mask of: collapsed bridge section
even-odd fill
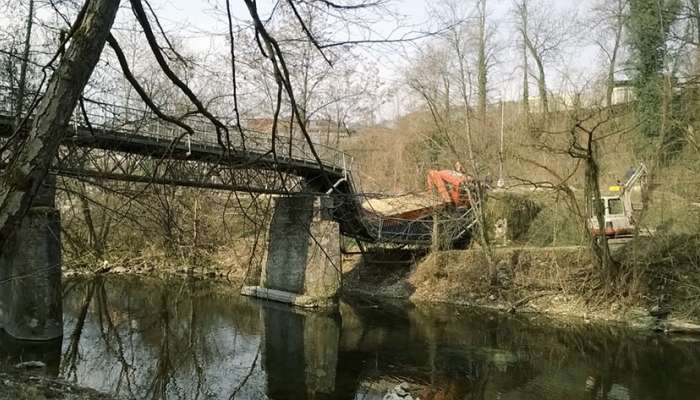
[[[178,126],[162,121],[147,110],[141,110],[84,99],[81,109],[77,109],[62,136],[62,143],[48,177],[30,209],[31,218],[27,219],[0,261],[0,298],[0,325],[10,329],[15,336],[32,340],[57,338],[62,334],[60,293],[61,265],[60,221],[54,199],[56,175],[93,179],[104,179],[205,188],[276,195],[276,205],[270,225],[266,256],[258,282],[245,289],[244,293],[305,306],[315,306],[336,299],[341,280],[339,235],[344,235],[362,242],[394,245],[429,246],[440,231],[457,240],[468,241],[475,221],[475,203],[434,200],[429,196],[377,196],[364,193],[355,179],[357,173],[352,157],[332,147],[308,143],[305,139],[268,135],[244,129],[230,128],[233,134],[222,144],[222,138],[211,122],[191,113],[183,117],[193,129],[188,134]],[[15,112],[0,87],[0,142],[17,135]],[[22,126],[25,133],[32,122],[31,114]],[[37,260],[36,253],[46,257]]]

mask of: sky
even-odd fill
[[[220,8],[224,1],[212,0],[199,1],[185,0],[155,0],[151,3],[156,7],[167,28],[187,36],[186,45],[195,50],[207,50],[221,47],[224,37],[211,35],[216,32],[221,33],[225,26],[221,20],[217,18],[215,8],[217,3]],[[494,69],[494,73],[491,79],[494,86],[492,96],[510,98],[517,97],[521,80],[517,68],[519,55],[512,49],[506,48],[501,51],[498,64]],[[391,4],[394,10],[404,16],[400,24],[411,26],[411,29],[426,31],[435,28],[428,17],[428,10],[434,1],[426,0],[394,0]],[[491,21],[496,21],[499,39],[505,43],[513,42],[514,38],[511,21],[510,10],[512,6],[512,0],[491,0],[488,4]],[[401,71],[407,64],[405,58],[392,53],[390,48],[382,47],[375,51],[367,50],[366,57],[376,57],[376,63],[382,66],[380,73],[387,80],[398,79]],[[588,47],[579,49],[573,54],[567,55],[569,67],[576,73],[580,70],[588,72],[597,55],[594,49]],[[377,37],[398,37],[408,29],[396,29],[396,25],[392,20],[373,25]],[[555,0],[551,2],[556,9],[574,9],[585,13],[585,8],[590,7],[592,0]],[[231,0],[234,18],[248,20],[248,12],[242,0]],[[556,87],[562,71],[551,71],[551,83]],[[263,15],[270,8],[271,1],[258,0]],[[218,10],[219,14],[225,10]]]
[[[175,35],[185,37],[184,44],[194,52],[226,52],[226,25],[222,17],[225,10],[221,9],[225,4],[223,0],[151,0],[150,2],[156,10],[167,31]],[[375,38],[400,37],[407,31],[427,31],[435,29],[435,25],[428,16],[428,10],[435,0],[391,0],[390,5],[394,12],[402,16],[402,21],[388,20],[372,25]],[[494,68],[491,75],[492,100],[517,98],[522,79],[518,70],[519,55],[515,49],[506,47],[500,53],[498,63]],[[380,69],[379,74],[386,82],[399,81],[402,73],[410,62],[410,49],[384,46],[366,47],[361,54]],[[488,0],[490,21],[496,21],[499,40],[504,43],[513,43],[515,39],[510,12],[513,0]],[[566,63],[575,74],[582,71],[591,76],[591,67],[599,61],[597,51],[589,46],[577,49],[575,53],[566,55]],[[580,14],[596,0],[549,0],[556,9],[578,9]],[[243,21],[249,21],[248,12],[242,0],[231,0],[234,18]],[[564,71],[554,70],[548,72],[550,76],[550,86],[555,89]],[[257,0],[262,15],[268,13],[274,1],[270,0]],[[125,4],[121,19],[133,19]],[[397,29],[397,23],[410,28]],[[0,23],[4,17],[0,15]],[[409,60],[405,59],[408,52]]]
[[[150,0],[150,4],[154,7],[167,33],[182,38],[182,42],[191,52],[205,54],[228,54],[227,31],[224,0]],[[384,83],[385,93],[392,92],[383,96],[379,106],[381,119],[390,119],[413,109],[416,98],[405,89],[403,75],[412,62],[412,55],[420,41],[407,45],[376,45],[363,47],[357,51],[369,64],[378,69],[378,76]],[[488,0],[489,20],[496,24],[498,41],[505,44],[499,54],[497,63],[492,69],[489,77],[490,101],[515,100],[520,96],[522,79],[519,50],[506,44],[513,43],[516,39],[512,24],[511,8],[514,0]],[[438,1],[424,0],[390,0],[390,6],[393,12],[400,16],[399,20],[392,18],[375,23],[371,27],[373,39],[409,37],[437,29],[436,22],[429,17],[429,9]],[[550,90],[558,90],[564,74],[592,76],[594,65],[598,64],[597,51],[590,47],[580,48],[566,56],[567,72],[556,69],[548,70],[548,85]],[[594,0],[549,0],[555,9],[587,9]],[[230,0],[234,19],[244,23],[250,19],[243,0]],[[122,5],[123,9],[114,29],[122,29],[126,26],[118,21],[130,21],[133,27],[133,17],[127,5]],[[268,14],[274,1],[270,0],[258,0],[258,6],[263,17]],[[531,84],[531,96],[536,96],[534,80]],[[471,2],[475,0],[453,0]]]

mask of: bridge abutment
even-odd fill
[[[60,217],[55,205],[55,176],[48,175],[17,231],[8,240],[0,255],[0,328],[15,339],[41,341],[56,339],[62,337],[61,258],[60,229]]]
[[[242,294],[286,303],[302,307],[327,307],[336,305],[341,283],[341,262],[339,225],[330,218],[330,198],[326,196],[302,195],[285,196],[275,199],[275,208],[269,227],[267,250],[257,286],[245,286],[242,290]]]

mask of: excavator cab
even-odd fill
[[[603,234],[609,237],[621,237],[633,235],[635,227],[631,215],[625,208],[625,203],[620,196],[603,196],[600,201],[595,207],[593,214],[589,220],[589,228],[594,236],[599,236]],[[598,224],[597,218],[595,214],[597,210],[595,208],[602,208],[604,217],[604,233],[600,231]]]
[[[637,168],[633,170],[626,182],[622,185],[611,186],[610,191],[614,193],[620,193],[606,196],[602,196],[600,202],[593,207],[588,223],[591,234],[596,236],[605,235],[609,237],[626,237],[634,234],[636,227],[634,215],[643,208],[641,192],[644,188],[647,171],[643,163]],[[604,230],[602,233],[597,221],[596,212],[602,208],[604,219]]]

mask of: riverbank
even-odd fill
[[[634,328],[672,333],[700,334],[700,318],[695,290],[689,293],[688,288],[696,288],[693,282],[672,281],[670,273],[658,265],[650,272],[649,268],[627,279],[625,287],[611,295],[592,267],[589,251],[583,247],[572,246],[552,248],[530,247],[495,248],[494,260],[498,271],[498,284],[494,286],[488,280],[488,265],[480,249],[432,253],[414,261],[406,251],[402,254],[391,253],[370,255],[367,261],[355,256],[344,261],[344,292],[365,296],[401,299],[415,304],[428,303],[444,303],[497,310],[510,313],[537,313],[557,318],[620,323]],[[691,262],[684,265],[673,262],[674,274],[688,278],[698,274],[688,270],[697,268]],[[641,246],[649,244],[639,243],[630,248],[623,248],[617,253],[622,257]]]
[[[109,400],[115,398],[111,396],[91,389],[78,386],[58,378],[51,378],[39,375],[20,373],[8,373],[0,372],[0,400],[46,400],[50,399],[73,400]]]
[[[214,250],[208,251],[194,251],[186,256],[179,256],[168,254],[162,249],[154,247],[139,252],[113,252],[99,261],[92,259],[88,255],[86,259],[64,259],[63,270],[64,277],[83,276],[98,274],[131,275],[157,277],[179,276],[228,282],[233,285],[242,286],[248,272],[248,266],[251,260],[256,260],[260,263],[260,256],[253,258],[252,253],[253,243],[247,239],[239,239],[226,246],[221,246]]]
[[[643,238],[616,248],[615,255],[625,272],[613,290],[606,290],[606,284],[593,269],[588,249],[578,246],[556,247],[495,247],[494,260],[498,273],[498,285],[494,286],[487,279],[488,266],[481,250],[444,251],[436,253],[409,251],[390,251],[369,254],[366,260],[359,256],[346,256],[343,262],[343,290],[345,294],[369,297],[396,299],[416,304],[442,303],[491,309],[512,313],[536,313],[554,317],[621,323],[638,329],[700,334],[700,240],[695,237]],[[205,280],[222,281],[235,288],[241,287],[245,279],[250,252],[240,243],[229,249],[225,249],[195,264],[188,264],[188,260],[174,261],[166,256],[148,255],[123,262],[106,262],[96,268],[64,269],[65,276],[101,273],[153,276],[186,276]]]

